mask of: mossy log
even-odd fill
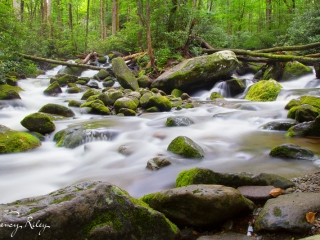
[[[298,51],[310,49],[320,47],[320,42],[316,42],[316,43],[307,44],[305,45],[287,46],[283,46],[271,48],[265,49],[256,50],[253,52],[262,53],[260,52],[266,53],[282,51]]]
[[[106,68],[95,66],[94,66],[86,64],[81,64],[73,63],[62,61],[50,59],[38,57],[37,56],[33,56],[20,53],[15,53],[18,55],[24,58],[34,61],[42,62],[46,62],[55,64],[67,66],[74,67],[83,68],[87,69],[98,70],[104,69]],[[110,70],[109,68],[108,70]]]

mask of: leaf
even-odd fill
[[[268,193],[274,197],[276,197],[283,194],[283,192],[281,188],[275,188],[273,189]]]
[[[314,224],[315,222],[315,217],[317,213],[315,212],[308,212],[306,215],[306,219],[309,223]]]

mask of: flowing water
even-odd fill
[[[0,155],[0,204],[27,197],[45,194],[68,185],[83,181],[92,180],[108,181],[126,190],[134,197],[139,197],[147,193],[174,187],[175,179],[180,171],[196,167],[202,167],[223,172],[237,172],[241,171],[274,173],[289,178],[319,170],[319,162],[297,161],[289,161],[269,157],[269,152],[272,147],[285,143],[294,143],[307,148],[320,156],[320,140],[316,138],[286,138],[283,132],[262,130],[260,126],[271,121],[288,121],[284,107],[289,100],[306,92],[313,94],[319,94],[319,84],[313,75],[289,82],[283,83],[284,88],[277,101],[265,103],[250,102],[239,99],[227,99],[230,103],[238,104],[239,109],[230,109],[216,106],[206,99],[210,92],[203,92],[193,95],[198,101],[195,108],[161,113],[147,113],[134,117],[103,116],[84,114],[78,108],[73,108],[76,118],[55,122],[56,128],[55,132],[47,136],[41,147],[23,153]],[[67,106],[67,101],[71,99],[79,100],[83,93],[77,94],[71,94],[63,93],[56,97],[43,96],[43,91],[49,84],[49,78],[57,73],[58,67],[35,79],[20,80],[18,85],[26,91],[20,93],[22,100],[8,101],[2,101],[2,109],[0,109],[0,124],[4,125],[15,130],[26,131],[19,122],[27,115],[37,111],[47,103],[55,103]],[[53,141],[54,133],[71,125],[83,123],[94,124],[98,122],[102,123],[109,129],[118,133],[117,137],[111,140],[88,136],[86,143],[74,149],[58,148]],[[172,154],[166,151],[168,145],[176,136],[187,136],[200,145],[206,152],[204,159],[200,160],[190,160]],[[147,162],[158,154],[172,157],[172,165],[155,172],[146,169]],[[165,127],[166,118],[170,116],[187,116],[196,123],[188,127]],[[129,155],[123,155],[118,152],[119,147],[125,145],[133,152]],[[85,71],[82,76],[93,76],[97,71]],[[303,90],[309,83],[310,89]]]

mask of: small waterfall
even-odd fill
[[[250,88],[254,83],[251,79],[246,79],[246,88],[242,94],[237,98],[241,99],[244,99]]]

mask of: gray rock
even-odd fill
[[[251,201],[242,196],[238,190],[220,185],[191,185],[186,187],[176,188],[164,191],[154,193],[143,196],[141,199],[150,205],[152,208],[165,214],[171,221],[180,226],[207,227],[211,227],[217,224],[222,224],[227,220],[237,215],[242,212],[254,210],[255,206]]]
[[[184,61],[172,68],[168,70],[157,78],[156,80],[151,83],[151,88],[158,88],[167,92],[171,92],[175,88],[182,90],[190,90],[190,88],[201,87],[210,85],[211,86],[222,79],[230,78],[231,74],[236,68],[238,64],[238,61],[235,54],[230,51],[222,51],[209,55],[188,59]]]
[[[164,167],[170,165],[171,163],[169,159],[165,157],[157,156],[159,157],[156,157],[152,159],[147,162],[147,167],[145,168],[149,169],[153,171],[155,170],[159,170],[159,169]]]
[[[139,88],[138,82],[137,80],[131,71],[128,67],[123,59],[124,58],[119,57],[117,58],[112,59],[112,64],[114,72],[118,81],[120,85],[124,88],[135,90]]]
[[[269,194],[271,190],[275,188],[274,186],[242,186],[237,188],[241,193],[241,194],[252,201],[256,203],[260,202],[264,202],[273,197]]]
[[[2,223],[16,224],[17,228],[3,227],[0,228],[0,239],[11,239],[12,234],[15,239],[41,239],[45,240],[60,239],[71,239],[88,240],[111,239],[117,240],[130,239],[128,240],[140,239],[144,240],[151,239],[159,240],[168,239],[172,240],[176,239],[180,239],[180,230],[160,213],[150,208],[143,202],[137,199],[132,198],[128,193],[114,185],[104,182],[95,182],[91,181],[77,184],[58,190],[47,195],[23,199],[7,204],[0,205],[0,212],[4,213],[1,220]]]
[[[230,231],[225,232],[221,233],[220,233],[209,236],[203,236],[197,239],[198,240],[252,240],[252,238],[247,236],[243,234],[238,233]]]
[[[313,152],[307,149],[306,149],[294,144],[283,144],[274,148],[270,151],[269,155],[273,157],[277,157],[287,159],[295,159],[308,160],[312,161],[317,159],[313,153]]]
[[[294,193],[278,196],[277,198],[271,199],[267,201],[255,222],[254,229],[256,231],[270,231],[274,232],[279,231],[285,231],[299,233],[306,233],[310,230],[313,225],[306,221],[306,214],[309,212],[320,212],[320,193]]]
[[[179,136],[172,140],[167,149],[169,151],[187,158],[203,158],[204,156],[204,152],[202,148],[199,145],[189,138],[185,136]]]
[[[54,96],[60,93],[62,93],[62,90],[58,83],[59,82],[54,82],[48,86],[44,91],[44,95],[50,96]]]
[[[320,135],[320,116],[319,116],[313,121],[300,123],[292,127],[286,132],[286,136],[289,137],[295,137],[310,136],[314,136],[319,137]]]
[[[266,124],[265,124],[262,126],[261,127],[262,129],[269,130],[286,131],[291,127],[295,125],[296,125],[296,123],[290,122],[270,122]]]
[[[194,123],[190,118],[181,116],[171,116],[173,117],[168,117],[166,122],[166,126],[170,127],[175,126],[188,126],[192,124],[194,124]]]

